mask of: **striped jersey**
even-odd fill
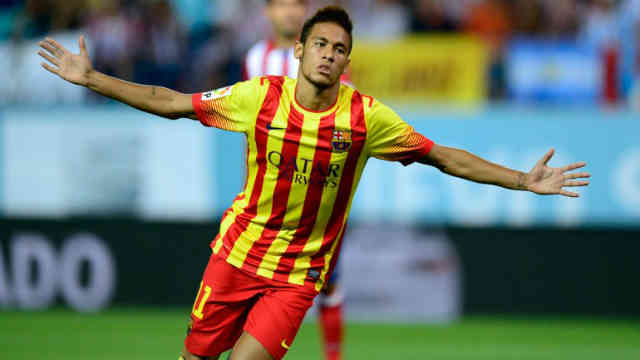
[[[244,188],[223,216],[219,233],[211,244],[213,252],[238,268],[274,280],[307,286],[319,292],[332,270],[340,249],[352,200],[367,160],[372,157],[409,164],[428,153],[434,143],[417,132],[391,109],[369,96],[363,95],[348,85],[341,84],[336,103],[327,110],[318,112],[306,109],[295,100],[296,79],[278,76],[259,77],[217,90],[193,94],[192,99],[195,112],[203,125],[244,133],[247,140],[247,175]]]

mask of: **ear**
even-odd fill
[[[343,70],[343,74],[345,74],[347,71],[351,62],[351,58],[349,57],[346,62]]]
[[[294,46],[294,57],[299,60],[301,60],[303,55],[304,49],[304,44],[297,40]]]

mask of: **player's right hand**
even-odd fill
[[[46,70],[59,76],[63,79],[78,85],[87,86],[90,72],[93,70],[88,54],[85,43],[84,36],[80,36],[79,41],[80,54],[73,54],[58,42],[48,37],[39,43],[41,50],[37,53],[49,62],[42,62],[41,64]]]

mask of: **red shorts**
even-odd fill
[[[190,353],[201,356],[216,356],[232,348],[243,332],[247,332],[260,342],[275,359],[281,359],[286,353],[293,341],[306,312],[310,308],[317,293],[311,289],[296,285],[276,281],[245,272],[229,264],[223,259],[212,254],[204,274],[203,279],[192,310],[190,330],[185,340],[185,346]]]

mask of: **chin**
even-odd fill
[[[316,86],[320,88],[327,88],[333,86],[337,81],[338,80],[333,80],[325,76],[321,75],[316,75],[318,76],[315,76],[310,79],[312,83]]]

